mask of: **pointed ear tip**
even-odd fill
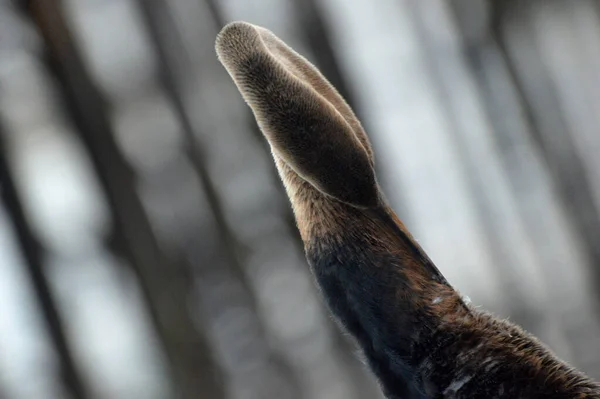
[[[250,32],[255,31],[255,26],[247,22],[243,21],[234,21],[226,24],[220,31],[217,36],[217,46],[221,42],[235,36],[246,35]]]
[[[215,48],[218,58],[222,63],[240,56],[251,51],[256,47],[257,40],[259,40],[259,33],[256,26],[244,21],[235,21],[229,23],[223,27],[216,37]]]

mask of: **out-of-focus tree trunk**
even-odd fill
[[[598,361],[589,358],[589,348],[598,346],[599,322],[598,317],[577,317],[583,313],[599,314],[600,298],[597,288],[600,284],[600,242],[596,239],[600,234],[600,213],[593,191],[593,180],[575,143],[575,129],[568,121],[559,94],[556,81],[550,76],[548,62],[543,59],[534,27],[534,13],[539,12],[542,7],[571,7],[565,3],[555,2],[546,3],[538,1],[526,2],[512,0],[500,2],[489,1],[491,16],[491,33],[506,64],[507,73],[515,84],[515,89],[522,103],[522,112],[531,128],[531,138],[539,151],[558,195],[557,201],[565,212],[567,226],[572,228],[574,238],[580,248],[583,263],[587,266],[579,288],[558,287],[564,294],[579,297],[580,305],[577,312],[568,312],[571,321],[567,323],[569,339],[573,348],[573,358],[580,359],[584,363],[595,363],[595,369],[586,370],[591,374],[598,373]],[[561,267],[575,268],[574,262],[565,261]],[[559,307],[574,301],[567,299],[554,305]],[[586,274],[592,277],[592,284]]]
[[[48,66],[56,78],[70,117],[90,157],[106,195],[118,241],[124,243],[125,256],[136,273],[146,300],[150,314],[170,363],[173,374],[183,398],[209,397],[218,399],[225,397],[223,384],[209,344],[195,325],[188,311],[188,299],[191,283],[186,265],[170,262],[160,248],[136,191],[136,182],[132,172],[116,144],[106,103],[90,77],[71,34],[63,13],[62,4],[58,1],[50,2],[34,0],[27,2],[26,10],[35,24],[45,46],[45,55]]]
[[[516,1],[490,2],[492,17],[492,33],[506,62],[508,73],[515,82],[520,95],[523,100],[523,108],[528,121],[531,125],[532,137],[539,148],[561,197],[561,201],[577,232],[578,238],[582,243],[591,265],[600,265],[600,243],[597,239],[600,234],[600,215],[594,200],[589,175],[573,142],[573,134],[562,109],[555,85],[548,72],[539,52],[531,25],[531,11],[535,1],[527,7]],[[596,285],[600,285],[600,268],[592,266],[590,271],[596,276]]]
[[[60,365],[61,378],[66,391],[75,399],[91,399],[92,395],[81,372],[80,365],[76,362],[73,349],[65,332],[63,318],[57,306],[55,296],[48,281],[44,267],[45,250],[39,241],[28,219],[14,179],[10,164],[7,147],[4,138],[3,124],[0,120],[0,192],[9,217],[12,224],[22,254],[29,278],[49,336]]]
[[[530,8],[509,9],[508,4],[492,2],[493,34],[499,45],[500,50],[505,58],[512,78],[517,82],[524,104],[527,117],[532,126],[533,137],[540,148],[561,195],[563,203],[577,229],[592,264],[600,265],[600,243],[597,239],[600,234],[600,217],[596,208],[590,186],[588,174],[584,168],[579,155],[573,143],[568,124],[565,120],[554,85],[546,70],[536,46],[531,29],[531,22],[528,17]],[[509,30],[516,25],[520,28],[519,46],[527,47],[527,59],[521,57],[511,39]],[[595,272],[600,272],[600,268],[594,267]]]
[[[205,152],[198,139],[199,135],[184,100],[185,92],[181,89],[190,76],[178,71],[190,71],[191,67],[182,41],[177,32],[177,27],[168,4],[162,0],[139,0],[138,3],[149,38],[156,55],[160,82],[166,95],[174,110],[181,127],[184,138],[184,147],[197,176],[208,203],[210,212],[214,218],[214,238],[225,264],[220,265],[221,269],[225,268],[230,271],[233,278],[241,287],[245,301],[252,314],[259,332],[260,346],[268,350],[267,357],[271,360],[264,365],[272,371],[266,370],[266,376],[276,371],[283,379],[294,397],[299,397],[301,389],[288,362],[276,352],[271,350],[263,326],[260,313],[257,308],[257,301],[239,256],[240,249],[235,236],[228,223],[221,205],[223,202],[217,191],[215,182],[207,169]],[[269,384],[274,382],[275,376],[263,383]]]

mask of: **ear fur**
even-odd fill
[[[224,27],[217,39],[216,48],[219,59],[233,79],[244,98],[250,106],[275,155],[284,161],[292,170],[324,194],[351,205],[362,207],[374,207],[380,202],[379,193],[374,171],[372,150],[368,139],[359,121],[344,100],[316,68],[266,29],[242,22],[235,22]]]
[[[565,364],[533,337],[517,327],[467,305],[448,283],[384,201],[378,187],[373,169],[373,155],[368,139],[359,122],[343,99],[313,66],[265,29],[241,22],[226,25],[218,37],[216,47],[218,56],[252,110],[273,151],[275,161],[291,201],[305,247],[308,261],[330,309],[363,349],[371,370],[376,374],[387,397],[391,399],[460,398],[507,398],[600,399],[600,386],[583,374]]]

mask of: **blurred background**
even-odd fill
[[[349,339],[340,333],[322,303],[308,271],[295,225],[268,149],[239,93],[215,57],[214,36],[227,21],[244,20],[267,27],[314,63],[352,104],[374,142],[380,180],[394,208],[449,280],[474,303],[517,322],[549,344],[559,355],[595,378],[600,378],[600,5],[598,0],[51,0],[1,1],[0,11],[0,398],[13,399],[255,399],[356,399],[381,397]]]

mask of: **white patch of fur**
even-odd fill
[[[486,358],[483,363],[484,365],[485,363],[485,371],[487,372],[491,371],[494,367],[500,363],[499,360],[495,360],[492,358]]]
[[[443,394],[446,395],[457,392],[467,383],[471,380],[473,376],[472,375],[468,375],[454,381],[444,390]]]
[[[432,304],[437,304],[441,302],[443,298],[441,296],[437,296],[439,297],[434,298],[432,302]]]

